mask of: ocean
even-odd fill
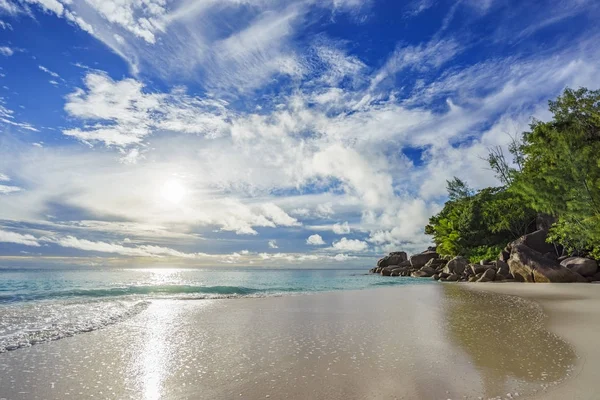
[[[341,290],[357,290],[383,286],[434,283],[428,280],[370,275],[361,270],[351,269],[274,269],[221,267],[217,268],[134,268],[70,267],[61,268],[0,268],[0,353],[99,329],[127,319],[145,310],[155,299],[196,300],[218,300],[223,301],[243,297],[282,296]]]

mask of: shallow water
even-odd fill
[[[430,280],[382,277],[378,275],[367,275],[361,270],[226,268],[124,268],[67,267],[63,268],[0,268],[0,353],[101,328],[131,317],[145,309],[151,300],[164,299],[192,300],[279,296],[326,291],[365,289],[371,287],[400,285],[431,284]]]
[[[328,293],[311,296],[286,296],[279,298],[191,301],[155,299],[139,314],[109,328],[0,355],[0,397],[29,399],[104,398],[161,399],[355,399],[453,399],[524,398],[537,391],[542,392],[568,377],[576,357],[568,344],[545,330],[543,313],[535,304],[513,297],[467,292],[458,285],[439,284]]]

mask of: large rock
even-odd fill
[[[476,264],[470,264],[469,267],[470,270],[472,275],[476,275],[484,273],[488,268],[485,268],[487,267]]]
[[[406,252],[401,251],[403,252],[393,252],[378,261],[377,266],[383,268],[387,267],[391,265],[399,265],[403,262],[408,260]]]
[[[437,252],[429,250],[419,254],[416,254],[410,257],[410,262],[413,268],[417,268],[418,269],[426,265],[429,260],[439,258],[439,256]]]
[[[517,244],[512,246],[511,256],[508,262],[510,271],[517,281],[526,282],[544,282],[548,283],[553,282],[559,283],[580,282],[588,281],[580,275],[561,265],[558,262],[545,257],[539,252],[523,244]]]
[[[600,272],[597,272],[595,275],[589,278],[590,281],[595,282],[600,281]]]
[[[490,268],[491,269],[487,269],[477,281],[478,282],[487,282],[494,281],[494,280],[496,277],[496,272],[495,270]]]
[[[544,257],[549,258],[553,260],[558,261],[559,256],[555,253],[557,252],[548,252],[544,254]]]
[[[427,272],[428,271],[419,270],[411,273],[411,277],[420,278],[430,277],[434,275]]]
[[[504,276],[508,276],[510,272],[510,270],[509,265],[505,262],[501,260],[498,260],[496,261],[497,273]]]
[[[426,267],[430,267],[436,269],[439,267],[444,265],[447,261],[441,258],[431,258],[425,265]]]
[[[402,262],[398,265],[389,265],[385,267],[378,267],[382,276],[391,276],[391,272],[398,270],[402,271],[410,268],[410,263],[409,261],[406,261]]]
[[[507,262],[510,257],[510,250],[508,249],[508,245],[507,248],[503,249],[500,253],[499,252],[498,259],[502,261]]]
[[[458,256],[449,261],[442,271],[451,274],[455,274],[460,275],[464,272],[466,267],[469,265],[469,261],[465,257]]]
[[[525,235],[514,241],[509,245],[512,255],[512,250],[515,246],[524,245],[542,254],[551,252],[556,253],[556,250],[553,244],[546,242],[548,231],[544,230],[539,230],[532,233]]]
[[[423,267],[418,271],[415,271],[411,273],[412,278],[413,277],[431,277],[436,274],[436,270],[435,269],[427,265]]]
[[[569,269],[585,277],[589,277],[593,276],[597,273],[598,269],[598,263],[594,260],[586,258],[580,257],[570,257],[560,262],[560,265]]]
[[[405,265],[405,263],[401,263],[404,265],[396,266],[394,266],[386,267],[393,270],[394,271],[406,271],[411,269],[410,265]]]
[[[408,271],[408,267],[390,266],[385,269],[387,269],[391,270],[391,272],[390,276],[403,276],[403,274],[405,275]]]

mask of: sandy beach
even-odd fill
[[[501,284],[490,284],[478,285],[463,285],[470,290],[489,293],[496,293],[515,296],[532,301],[540,305],[547,318],[545,324],[550,331],[565,339],[574,349],[578,357],[575,369],[570,378],[552,389],[531,398],[538,399],[560,400],[565,399],[600,399],[600,383],[598,379],[598,370],[600,366],[600,348],[597,344],[597,337],[600,330],[600,285],[594,284],[521,284],[517,283]]]
[[[594,285],[458,284],[432,284],[282,297],[192,301],[174,300],[156,300],[143,312],[128,320],[103,329],[48,343],[0,354],[0,399],[63,399],[67,398],[156,399],[476,399],[500,398],[593,399],[600,397],[597,375],[599,355],[594,336],[600,329],[600,287]]]

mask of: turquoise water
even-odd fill
[[[153,299],[164,298],[187,300],[199,300],[210,299],[225,301],[232,298],[278,296],[341,290],[357,290],[383,286],[433,283],[427,280],[370,275],[362,270],[227,268],[110,268],[71,267],[62,269],[0,268],[0,352],[11,350],[94,330],[123,320],[143,311]]]

